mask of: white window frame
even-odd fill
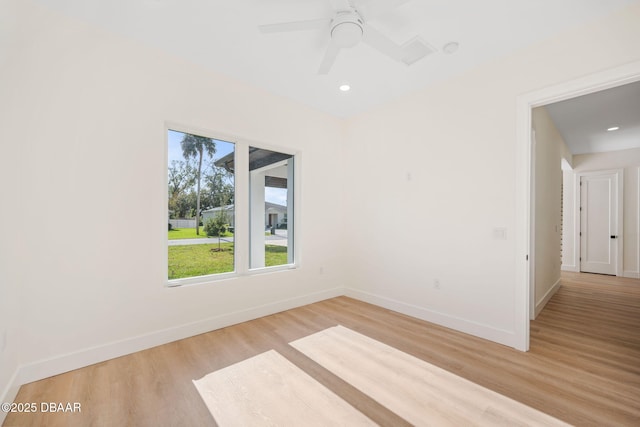
[[[296,269],[300,267],[300,249],[301,163],[301,152],[288,148],[266,143],[254,141],[227,134],[167,121],[164,127],[164,189],[163,232],[165,245],[164,256],[162,266],[165,279],[165,288],[174,288],[189,285],[198,285],[236,279],[240,277],[250,276]],[[200,276],[169,280],[167,276],[168,266],[168,255],[169,245],[166,236],[166,208],[168,204],[168,175],[167,171],[168,157],[168,134],[170,130],[202,136],[236,144],[234,152],[235,158],[234,184],[235,188],[234,203],[235,226],[234,233],[234,271]],[[294,174],[293,197],[294,208],[293,229],[293,246],[294,262],[281,265],[249,269],[250,247],[250,239],[249,232],[250,222],[249,189],[249,146],[290,155],[294,157]]]

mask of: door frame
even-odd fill
[[[530,338],[530,264],[529,257],[532,252],[531,237],[536,225],[531,220],[531,209],[536,200],[532,200],[531,187],[532,172],[531,167],[531,149],[532,109],[537,107],[591,93],[634,82],[640,81],[640,61],[635,61],[617,67],[520,95],[516,100],[516,143],[515,176],[516,180],[515,243],[516,254],[515,269],[513,347],[522,351],[528,351]]]
[[[535,212],[535,203],[530,203],[530,223],[533,228],[530,234],[530,241],[529,264],[532,266],[529,270],[529,314],[530,320],[535,320],[535,309],[536,301],[535,297],[536,287],[536,280],[535,267],[536,253],[535,249],[536,245],[535,232],[536,217]],[[531,173],[530,182],[531,199],[536,199],[536,148],[537,142],[535,129],[532,126],[531,131],[530,162]]]
[[[580,184],[582,177],[605,175],[616,175],[616,184],[615,188],[616,194],[616,211],[617,230],[616,255],[615,276],[623,276],[623,256],[624,224],[623,220],[624,194],[624,169],[612,169],[610,170],[603,170],[580,172],[576,172],[576,179],[578,184],[578,188],[575,199],[574,212],[578,213],[576,216],[574,235],[579,237],[576,240],[576,247],[575,252],[578,257],[578,270],[581,271],[581,258],[582,240],[580,237],[582,219],[580,213],[581,199],[582,193]]]

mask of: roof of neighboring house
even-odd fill
[[[203,213],[212,212],[217,212],[224,209],[226,211],[232,210],[234,209],[234,205],[232,203],[231,205],[227,205],[219,207],[210,208],[203,211]],[[287,210],[287,207],[283,205],[278,204],[269,202],[265,202],[265,207],[266,209],[270,209]]]
[[[287,206],[282,205],[269,202],[265,202],[265,208],[268,209],[272,209],[287,210]]]
[[[233,204],[229,205],[227,205],[219,207],[210,208],[203,211],[203,213],[208,212],[217,212],[222,210],[226,210],[226,211],[235,209]]]

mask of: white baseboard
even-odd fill
[[[404,302],[351,288],[345,288],[345,295],[352,298],[420,319],[485,339],[518,349],[517,337],[513,331],[502,330],[486,325],[461,318],[452,316]]]
[[[185,338],[276,313],[338,296],[344,295],[343,288],[339,287],[298,297],[279,301],[205,319],[199,321],[149,333],[57,356],[20,366],[14,382],[17,386],[101,362]]]
[[[534,320],[538,315],[544,308],[548,302],[559,289],[560,287],[560,277],[554,284],[536,304],[535,309]]]
[[[623,277],[632,278],[640,278],[640,272],[634,271],[624,271],[623,273]]]
[[[574,265],[567,265],[563,264],[562,266],[561,264],[561,270],[563,271],[578,272],[580,271],[578,266]]]

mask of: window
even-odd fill
[[[237,274],[246,274],[268,268],[295,265],[294,238],[294,201],[295,155],[252,146],[238,141],[234,142],[168,129],[168,162],[167,166],[168,188],[168,283],[173,286]]]
[[[235,143],[192,134],[169,130],[168,136],[168,279],[173,280],[235,271],[234,242],[235,215],[234,208],[235,194],[234,175],[222,167],[215,165],[218,159],[235,155]]]
[[[288,264],[293,264],[293,188],[294,166],[292,155],[251,147],[249,151],[250,225],[250,268],[254,269],[264,267]]]

